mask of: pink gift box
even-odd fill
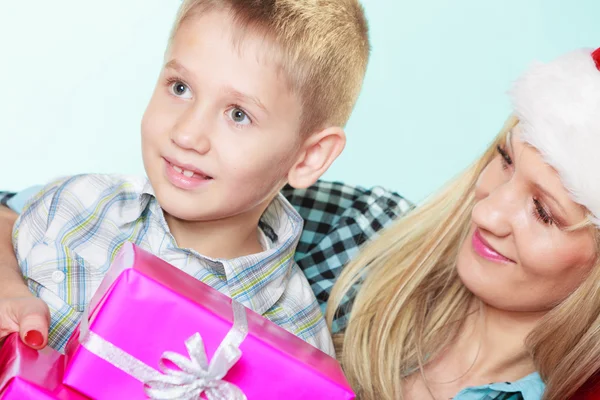
[[[82,326],[73,334],[66,348],[67,363],[63,383],[92,398],[99,399],[145,399],[144,379],[132,376],[130,360],[123,361],[122,354],[156,371],[160,370],[160,360],[166,350],[189,358],[186,341],[196,333],[201,335],[208,361],[212,360],[215,352],[232,327],[234,321],[232,299],[155,256],[130,243],[126,243],[115,259],[107,275],[92,300],[90,308],[89,327]],[[222,380],[236,386],[251,400],[333,399],[353,399],[354,395],[345,378],[339,364],[336,360],[261,316],[235,303],[245,311],[248,333],[239,347],[241,358],[231,367]],[[100,337],[106,354],[99,354],[88,339]],[[115,357],[115,346],[120,355]],[[91,335],[79,335],[89,331]],[[167,362],[167,366],[177,369]]]
[[[82,400],[86,398],[68,389],[61,384],[61,375],[64,364],[64,359],[59,353],[49,348],[38,351],[30,348],[23,343],[17,334],[11,334],[5,341],[0,350],[0,399],[17,400],[37,399],[48,400],[52,399],[69,400]]]

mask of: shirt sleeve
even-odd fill
[[[118,248],[135,230],[122,229],[138,219],[145,207],[140,200],[141,190],[147,179],[120,175],[94,174],[82,174],[55,181],[45,187],[26,204],[13,229],[13,245],[21,271],[33,293],[48,304],[51,316],[49,338],[49,345],[58,350],[62,350],[94,292],[102,280]]]
[[[61,262],[67,259],[63,249],[57,250],[58,244],[48,238],[48,229],[55,213],[58,194],[68,178],[63,178],[55,181],[44,187],[38,187],[23,193],[16,206],[21,213],[15,224],[13,231],[13,244],[20,269],[31,292],[42,300],[49,306],[51,318],[48,344],[58,350],[62,350],[67,339],[79,320],[81,312],[63,299],[55,290],[50,290],[44,282],[57,282],[65,280],[65,274],[60,267]],[[39,270],[48,271],[44,273],[34,272]],[[42,277],[48,275],[47,279]]]
[[[15,194],[7,203],[12,209],[21,214],[17,220],[13,229],[13,244],[19,265],[24,262],[26,257],[34,246],[43,241],[50,221],[52,217],[51,209],[55,194],[64,182],[65,178],[54,181],[44,187],[30,188],[22,192]]]
[[[318,300],[323,311],[334,283],[344,267],[358,252],[362,244],[376,237],[379,231],[413,208],[413,204],[398,194],[380,187],[364,188],[351,186],[336,182],[320,181],[306,189],[294,189],[287,185],[283,190],[283,194],[298,211],[305,221],[304,228],[295,257],[297,263],[305,274]],[[345,323],[344,309],[334,323],[334,331],[341,328]]]

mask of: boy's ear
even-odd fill
[[[336,158],[340,155],[346,144],[346,136],[344,130],[340,127],[329,127],[308,137],[303,144],[299,153],[297,160],[288,173],[288,183],[293,187],[298,189],[307,188],[316,182],[327,170]]]

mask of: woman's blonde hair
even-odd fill
[[[475,204],[474,193],[475,184],[481,172],[496,155],[495,147],[504,142],[508,133],[517,123],[516,118],[511,117],[493,143],[480,159],[448,185],[445,189],[401,219],[365,248],[353,262],[345,268],[332,290],[327,312],[327,319],[330,326],[339,306],[359,287],[345,331],[334,339],[340,348],[338,354],[345,371],[359,399],[402,399],[402,378],[423,369],[426,359],[433,359],[456,338],[473,304],[474,296],[461,282],[455,264],[459,250],[470,228],[471,212]],[[546,384],[545,400],[565,400],[600,367],[600,269],[597,264],[584,283],[547,314],[528,337],[526,343],[539,373]]]

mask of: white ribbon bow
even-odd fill
[[[246,400],[246,397],[239,387],[222,379],[232,367],[239,360],[242,354],[239,347],[247,335],[248,331],[245,307],[232,299],[234,322],[232,327],[217,349],[209,364],[205,348],[201,335],[196,333],[186,340],[185,344],[190,358],[168,351],[164,352],[159,362],[160,372],[152,368],[133,356],[89,330],[87,311],[83,316],[80,328],[80,340],[83,347],[143,383],[146,394],[150,399],[157,400],[198,400],[203,392],[209,400]],[[167,361],[173,363],[178,369],[171,368],[166,365]]]
[[[181,399],[190,400],[199,399],[204,392],[209,400],[246,400],[246,397],[240,389],[232,383],[222,380],[229,370],[241,357],[241,351],[226,339],[222,342],[209,363],[208,362],[201,334],[197,333],[186,340],[186,346],[190,357],[189,359],[179,354],[171,352],[165,352],[160,361],[160,368],[164,375],[158,379],[146,382],[145,388],[147,396],[154,400],[162,400]],[[169,361],[177,366],[179,370],[171,369],[165,366],[165,361]]]

